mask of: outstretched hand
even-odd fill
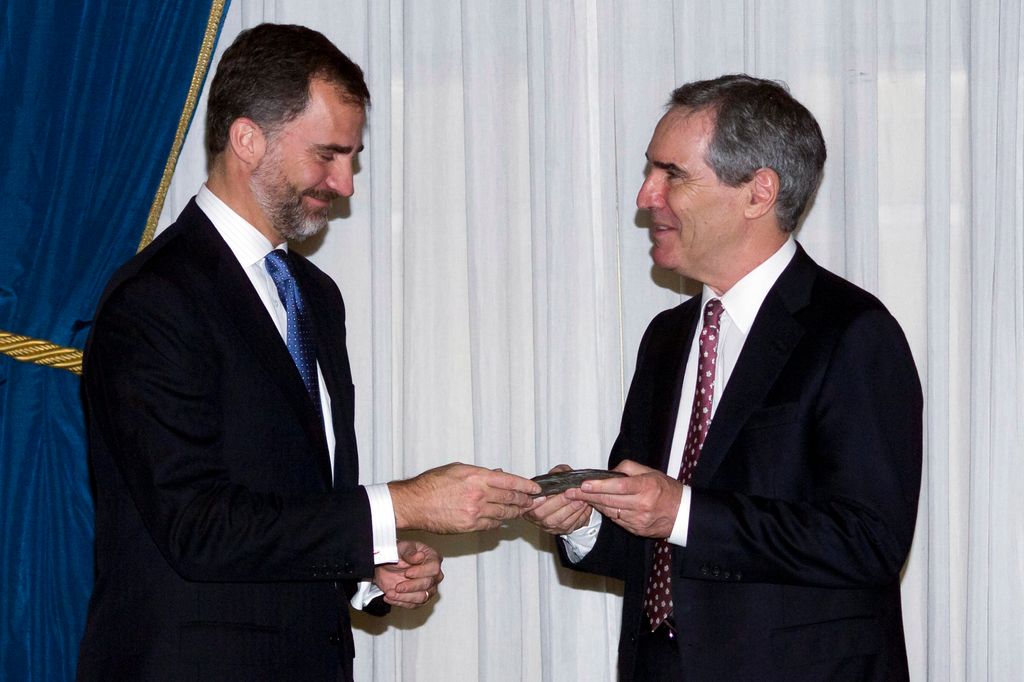
[[[441,534],[461,533],[491,529],[499,526],[503,522],[520,516],[534,504],[531,495],[540,491],[539,485],[529,479],[503,472],[460,463],[453,463],[426,471],[411,479],[389,483],[398,529],[418,529]]]
[[[522,516],[546,532],[555,535],[565,535],[586,525],[589,521],[593,507],[585,502],[578,500],[569,500],[563,492],[559,494],[536,498],[532,507]],[[551,469],[549,473],[572,471],[571,467],[565,464],[559,464]]]
[[[653,538],[667,538],[671,533],[677,515],[682,494],[682,483],[658,470],[644,466],[630,460],[624,460],[613,470],[628,474],[623,477],[586,481],[578,488],[567,490],[564,494],[567,499],[592,505],[609,520],[619,525],[634,535]]]
[[[397,607],[414,609],[424,605],[437,593],[437,586],[445,578],[441,568],[442,557],[433,549],[420,541],[398,541],[399,562],[379,565],[375,568],[373,583],[384,592],[384,601]]]

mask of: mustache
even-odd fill
[[[309,189],[301,193],[304,195],[322,201],[331,202],[339,198],[340,194],[332,191],[326,190]]]

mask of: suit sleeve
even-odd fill
[[[884,310],[875,309],[858,314],[840,335],[833,348],[816,395],[808,397],[801,423],[773,444],[770,429],[761,438],[769,443],[761,456],[787,463],[785,470],[767,459],[759,463],[763,471],[771,466],[775,489],[786,493],[754,495],[739,489],[693,488],[688,545],[680,551],[682,575],[693,578],[736,580],[850,588],[887,585],[897,578],[909,552],[916,516],[922,456],[922,392],[910,352],[896,321]]]
[[[213,329],[190,293],[165,280],[150,277],[125,283],[107,299],[97,319],[85,360],[84,388],[93,444],[109,455],[117,475],[103,482],[125,487],[149,535],[174,570],[187,580],[210,581],[346,580],[373,577],[370,508],[363,488],[284,495],[247,486],[231,476],[224,457],[229,440],[221,408],[224,367],[214,353]],[[113,491],[99,490],[98,495],[114,495]],[[252,443],[254,449],[270,445]]]

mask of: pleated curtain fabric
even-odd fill
[[[187,101],[192,83],[201,84],[206,72],[202,49],[215,43],[223,1],[114,2],[110,0],[6,2],[0,11],[0,218],[0,332],[35,339],[65,349],[82,351],[103,286],[117,267],[136,252],[180,126],[183,134],[191,111]],[[0,680],[73,680],[93,577],[93,507],[78,376],[68,371],[24,362],[0,353],[0,625]]]

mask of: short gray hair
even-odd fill
[[[821,180],[826,151],[821,131],[813,115],[791,95],[784,83],[738,74],[685,84],[674,91],[668,106],[695,112],[709,111],[713,114],[714,128],[705,161],[721,182],[734,187],[751,180],[755,172],[762,168],[770,168],[779,175],[780,185],[775,211],[781,229],[787,233],[794,230]]]

